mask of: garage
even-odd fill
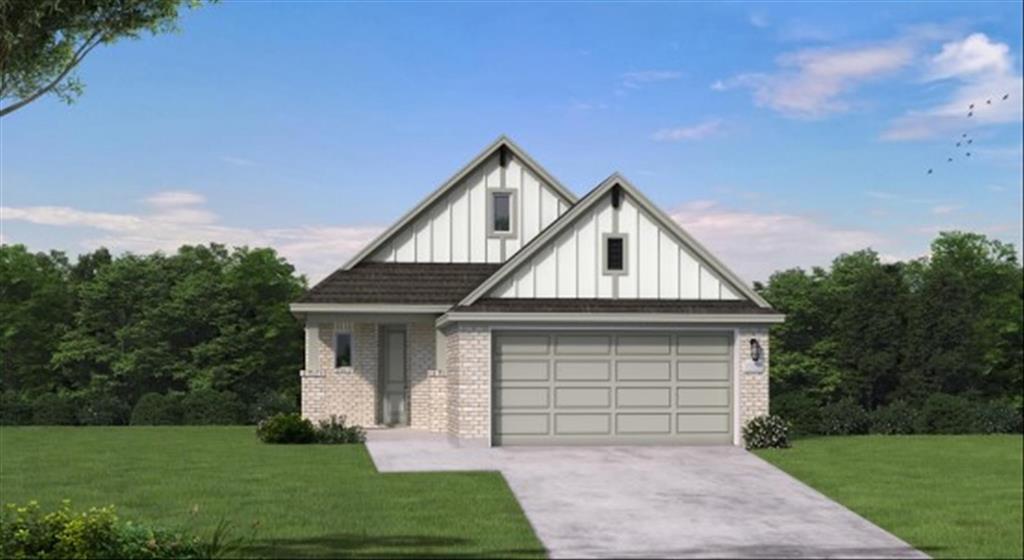
[[[733,331],[704,332],[684,331],[520,331],[494,331],[492,342],[493,353],[492,438],[493,445],[631,445],[654,444],[732,444],[733,434]]]

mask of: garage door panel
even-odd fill
[[[671,345],[672,337],[669,335],[619,335],[616,339],[616,351],[618,355],[667,355],[671,353]]]
[[[561,408],[607,408],[611,406],[611,389],[604,387],[559,387],[555,389],[555,406]]]
[[[587,355],[609,355],[611,347],[611,335],[555,335],[555,353],[562,355],[568,354]]]
[[[671,406],[671,389],[668,387],[616,387],[616,405],[620,408],[668,407]]]
[[[494,442],[499,445],[625,445],[658,444],[728,444],[732,442],[733,386],[732,333],[705,332],[566,330],[495,332],[493,371]]]
[[[506,334],[498,338],[495,342],[495,350],[500,356],[517,355],[543,355],[548,353],[549,347],[550,337],[546,335]]]
[[[547,387],[502,387],[499,392],[501,401],[496,404],[503,409],[538,408],[546,408],[550,405],[549,390]]]
[[[677,390],[677,406],[682,407],[700,406],[709,407],[721,406],[727,407],[730,401],[729,397],[730,391],[727,387],[679,387]]]
[[[711,355],[728,356],[730,349],[729,335],[679,335],[677,338],[677,350],[680,355]]]
[[[717,380],[725,381],[729,379],[729,375],[730,365],[728,361],[677,361],[677,379],[680,381],[694,381]]]
[[[662,434],[666,435],[671,434],[671,414],[667,413],[660,414],[644,413],[618,413],[616,416],[616,433],[625,435],[636,434]]]
[[[729,415],[726,411],[722,413],[683,413],[677,414],[677,433],[722,433],[724,434],[729,432]]]
[[[538,413],[534,414],[500,414],[496,419],[496,430],[499,435],[548,435],[550,431],[549,428],[549,415],[545,413]]]
[[[549,370],[550,366],[550,362],[545,360],[541,361],[502,361],[497,363],[495,369],[498,382],[515,381],[547,381],[550,375]]]
[[[610,378],[610,364],[606,361],[601,361],[591,360],[587,361],[567,360],[557,360],[555,363],[555,377],[557,381],[608,381]]]
[[[671,373],[672,365],[670,361],[646,361],[624,360],[616,360],[616,378],[620,381],[669,381],[671,378]]]
[[[555,435],[610,435],[611,415],[607,413],[555,413]]]

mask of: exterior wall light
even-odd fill
[[[761,361],[763,351],[761,346],[757,339],[752,338],[750,341],[750,356],[752,361],[756,363]]]

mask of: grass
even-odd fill
[[[1021,558],[1024,554],[1024,477],[1021,436],[872,436],[819,438],[796,440],[792,449],[757,451],[761,457],[930,555],[940,558]]]
[[[379,474],[363,445],[319,446],[266,445],[258,442],[251,427],[110,427],[106,428],[0,427],[0,500],[4,503],[38,500],[44,508],[56,507],[63,498],[71,499],[75,509],[114,504],[121,517],[207,536],[223,518],[231,523],[236,537],[246,537],[245,555],[265,557],[544,557],[544,551],[501,474],[488,472]]]

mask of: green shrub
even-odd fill
[[[999,433],[1021,433],[1024,422],[1021,414],[1012,403],[1004,401],[990,401],[992,402],[976,403],[975,408],[973,432],[990,434]]]
[[[0,425],[26,425],[32,423],[33,411],[31,403],[19,393],[11,390],[0,393]]]
[[[781,417],[791,424],[793,435],[803,435],[816,433],[820,424],[820,404],[817,399],[802,391],[793,391],[776,396],[772,395],[770,402],[770,414]]]
[[[32,405],[32,423],[36,425],[75,425],[77,421],[77,410],[73,398],[65,394],[51,393],[45,393],[36,398]]]
[[[182,411],[180,398],[175,395],[165,395],[157,393],[147,393],[140,398],[133,409],[130,420],[131,425],[176,425],[182,423]]]
[[[263,443],[286,444],[300,444],[315,443],[318,438],[313,424],[307,419],[302,418],[297,412],[288,414],[278,414],[260,422],[256,430],[257,436]]]
[[[917,431],[921,433],[934,434],[953,434],[974,433],[977,428],[977,409],[974,403],[963,397],[941,393],[931,394],[924,404],[917,425]]]
[[[826,405],[821,409],[818,433],[825,435],[844,435],[867,434],[870,424],[869,414],[858,404],[849,398]]]
[[[919,412],[904,401],[897,400],[886,406],[878,408],[870,413],[870,432],[876,434],[894,435],[903,434],[914,434],[918,421]]]
[[[128,423],[131,413],[131,408],[123,401],[114,395],[98,392],[85,394],[81,398],[82,403],[77,412],[77,421],[83,425],[123,425]]]
[[[249,421],[254,424],[277,414],[285,414],[298,412],[298,407],[295,398],[277,392],[267,392],[256,398],[249,408]]]
[[[243,424],[245,419],[245,408],[236,394],[226,391],[218,391],[211,389],[197,389],[185,395],[182,401],[183,417],[184,424],[195,425],[222,425]]]
[[[317,443],[326,444],[334,444],[361,443],[365,442],[365,431],[359,426],[345,426],[344,417],[331,415],[329,420],[321,420],[315,428]]]
[[[0,556],[7,558],[110,558],[181,559],[204,558],[216,555],[220,551],[196,539],[131,523],[121,523],[116,515],[113,507],[93,508],[83,512],[72,512],[69,502],[65,501],[59,509],[48,513],[43,513],[34,501],[23,506],[9,504],[4,507],[0,524]]]
[[[780,448],[790,448],[789,435],[790,426],[787,421],[778,416],[769,415],[752,418],[743,428],[743,438],[747,449]]]

